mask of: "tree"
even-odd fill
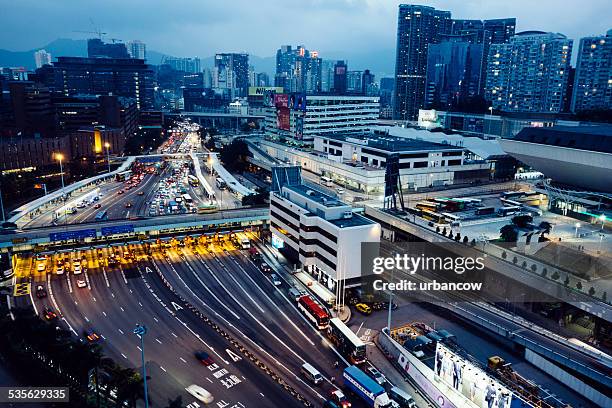
[[[512,219],[512,224],[513,224],[519,228],[524,228],[528,227],[531,222],[533,221],[533,217],[530,215],[517,215],[519,216],[514,216]]]
[[[512,260],[513,264],[517,265],[516,264],[518,263],[518,259],[515,255]]]
[[[521,265],[524,270],[527,266],[527,262],[525,261],[523,261]]]
[[[583,285],[582,284],[579,280],[576,284],[576,288],[579,290],[582,290]]]
[[[229,144],[224,146],[220,154],[220,159],[228,170],[231,170],[237,172],[242,172],[247,168],[246,158],[250,153],[247,145],[242,139],[235,139]]]
[[[500,230],[501,237],[504,242],[516,242],[518,238],[518,233],[515,226],[510,224],[506,225],[504,225]]]
[[[531,267],[532,272],[534,272],[534,274],[537,270],[537,266],[536,264],[532,264]]]
[[[184,408],[184,407],[181,396],[177,396],[174,400],[168,400],[168,405],[165,407],[168,408]]]
[[[204,147],[209,150],[212,151],[214,151],[216,147],[214,137],[211,135],[208,139],[204,144]]]
[[[556,281],[557,280],[558,280],[560,276],[558,272],[556,271],[555,270],[551,276],[552,279]]]
[[[463,244],[466,244],[467,245],[469,241],[469,238],[466,236],[464,236],[463,240]]]
[[[501,256],[503,257],[501,258],[505,260],[507,257],[507,252],[505,251],[503,251]]]
[[[460,233],[458,233],[460,232],[456,233],[455,238],[454,236],[455,241],[460,241],[461,237]]]
[[[541,272],[541,276],[544,277],[546,277],[548,272],[547,269],[548,268],[543,268]]]
[[[471,240],[471,245],[472,247],[476,246],[476,240],[474,239]]]
[[[542,231],[543,229],[542,235],[547,234],[549,234],[552,228],[552,224],[551,223],[546,221],[541,221],[538,226]]]
[[[594,287],[591,286],[588,293],[589,293],[590,296],[593,296],[595,294],[596,290],[595,291]]]

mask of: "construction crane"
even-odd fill
[[[101,41],[103,35],[107,35],[109,33],[103,32],[102,32],[100,28],[96,26],[92,18],[89,19],[91,25],[93,29],[92,31],[78,31],[76,30],[72,32],[86,33],[91,34],[96,34]]]

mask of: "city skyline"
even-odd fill
[[[180,7],[162,5],[127,24],[120,16],[137,14],[142,6],[139,2],[112,6],[107,4],[84,7],[72,0],[45,6],[36,4],[40,12],[33,15],[28,12],[33,4],[27,1],[9,4],[3,7],[7,22],[0,27],[0,48],[12,51],[22,51],[39,48],[58,38],[86,38],[87,34],[74,31],[100,31],[108,33],[106,39],[117,38],[125,42],[138,39],[146,43],[148,49],[174,56],[211,56],[218,52],[243,52],[264,57],[272,56],[281,44],[303,44],[333,58],[341,52],[365,54],[382,49],[395,49],[395,28],[398,5],[406,2],[385,2],[361,0],[329,2],[311,1],[279,5],[274,2],[252,4],[248,2],[233,2],[229,4],[198,4],[192,1],[184,1]],[[506,4],[472,1],[457,4],[451,1],[432,1],[415,3],[450,11],[456,19],[483,19],[517,17],[517,32],[532,30],[558,32],[577,42],[582,37],[604,33],[610,28],[600,12],[605,6],[605,0],[593,0],[556,7],[556,2],[548,1],[534,5],[523,0]],[[338,29],[337,21],[344,21],[342,30]],[[353,47],[359,43],[359,50]]]

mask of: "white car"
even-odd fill
[[[200,401],[206,403],[204,404],[209,404],[213,402],[214,400],[212,394],[203,388],[197,385],[193,384],[184,389],[187,391],[187,392]]]
[[[42,272],[45,271],[46,267],[47,266],[43,263],[38,263],[37,266],[37,270],[38,272]]]
[[[82,288],[88,287],[87,286],[87,284],[85,280],[83,280],[79,279],[78,281],[77,279],[77,287]]]
[[[58,266],[56,270],[56,274],[58,275],[62,275],[64,272],[64,267],[62,266]]]
[[[336,188],[336,192],[339,194],[343,194],[344,193],[344,189],[342,188]]]
[[[73,274],[77,275],[82,273],[82,270],[80,264],[73,264]]]

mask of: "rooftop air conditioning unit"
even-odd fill
[[[315,194],[313,190],[307,190],[306,193],[309,196],[314,196]]]
[[[352,218],[353,214],[353,212],[349,210],[343,213],[343,217],[344,219],[348,219]]]

